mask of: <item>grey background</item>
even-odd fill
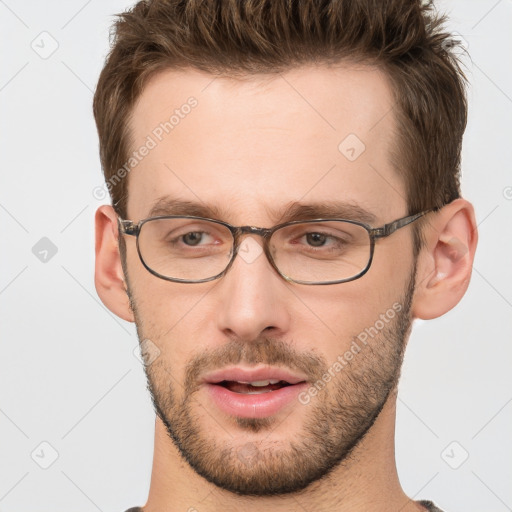
[[[2,238],[0,285],[0,511],[120,511],[146,502],[152,461],[154,418],[142,366],[134,354],[138,342],[133,326],[113,316],[99,301],[93,284],[94,256],[93,216],[96,208],[109,200],[92,195],[102,184],[97,139],[91,108],[92,94],[108,48],[108,29],[113,15],[132,3],[125,1],[26,1],[0,0],[0,27],[2,54],[0,77],[0,126],[1,156],[0,211]],[[468,65],[470,111],[463,156],[463,195],[474,203],[481,235],[470,290],[457,308],[440,319],[415,325],[408,350],[400,387],[397,422],[397,463],[402,486],[411,497],[432,499],[446,511],[512,511],[512,443],[510,434],[512,421],[511,333],[512,329],[512,182],[511,163],[512,73],[510,68],[512,7],[511,0],[447,0],[437,4],[451,15],[450,29],[462,34],[472,58]]]

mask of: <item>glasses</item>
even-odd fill
[[[236,227],[219,220],[193,216],[161,216],[144,219],[137,223],[129,220],[118,219],[120,233],[135,236],[140,259],[145,268],[154,275],[165,280],[184,283],[200,283],[215,280],[226,274],[239,252],[242,234],[258,235],[263,238],[263,251],[272,266],[286,281],[308,285],[324,285],[344,283],[360,278],[370,269],[373,258],[376,239],[387,237],[399,229],[410,224],[433,210],[429,210],[401,218],[377,228],[373,228],[361,222],[343,219],[321,219],[293,221],[266,228],[247,226]]]

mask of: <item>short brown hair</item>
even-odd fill
[[[128,158],[130,142],[129,122],[132,109],[149,78],[162,70],[194,68],[217,75],[242,77],[248,75],[279,73],[304,64],[312,63],[332,65],[346,60],[376,65],[386,73],[392,85],[395,103],[394,113],[398,130],[391,156],[393,164],[405,181],[409,214],[444,205],[460,196],[459,176],[462,139],[467,117],[465,78],[458,60],[449,49],[457,43],[442,29],[446,18],[438,14],[432,3],[415,0],[148,0],[138,2],[132,9],[119,15],[113,29],[112,47],[100,76],[95,94],[93,107],[99,135],[101,161],[104,173],[115,209],[123,218],[126,214],[127,178],[113,183],[112,179]]]

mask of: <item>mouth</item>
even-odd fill
[[[272,379],[267,380],[263,380],[250,382],[230,381],[225,380],[218,383],[216,383],[234,393],[249,394],[259,394],[271,392],[291,385],[290,383],[282,380]]]
[[[226,414],[232,416],[258,418],[266,417],[276,414],[296,399],[298,394],[308,385],[305,376],[292,373],[282,368],[268,367],[252,368],[232,367],[208,374],[204,379],[204,383],[215,406]]]

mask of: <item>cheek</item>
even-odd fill
[[[174,373],[186,363],[196,353],[200,345],[209,346],[208,339],[212,340],[211,329],[208,325],[209,318],[216,318],[211,313],[211,306],[208,313],[204,310],[208,305],[208,292],[215,283],[195,284],[191,285],[168,282],[151,275],[144,267],[130,273],[130,285],[137,312],[137,319],[140,337],[148,339],[158,347],[162,361],[167,361]]]
[[[363,285],[359,287],[345,283],[309,293],[307,295],[298,290],[296,293],[304,307],[296,312],[297,321],[295,325],[298,332],[301,333],[300,338],[305,344],[312,344],[311,336],[314,336],[318,341],[318,347],[330,352],[336,356],[339,352],[349,346],[352,338],[356,336],[379,318],[379,314],[392,305],[391,297],[378,296],[374,293],[369,294]]]
[[[381,250],[380,261],[375,260],[367,274],[361,278],[352,282],[323,287],[297,288],[295,292],[302,307],[297,306],[294,314],[296,315],[295,329],[304,349],[310,349],[313,343],[324,353],[328,360],[333,361],[339,355],[349,349],[353,338],[371,328],[379,327],[383,318],[394,318],[397,311],[404,309],[403,300],[409,280],[412,258],[407,259],[402,256],[391,258],[389,251]]]

